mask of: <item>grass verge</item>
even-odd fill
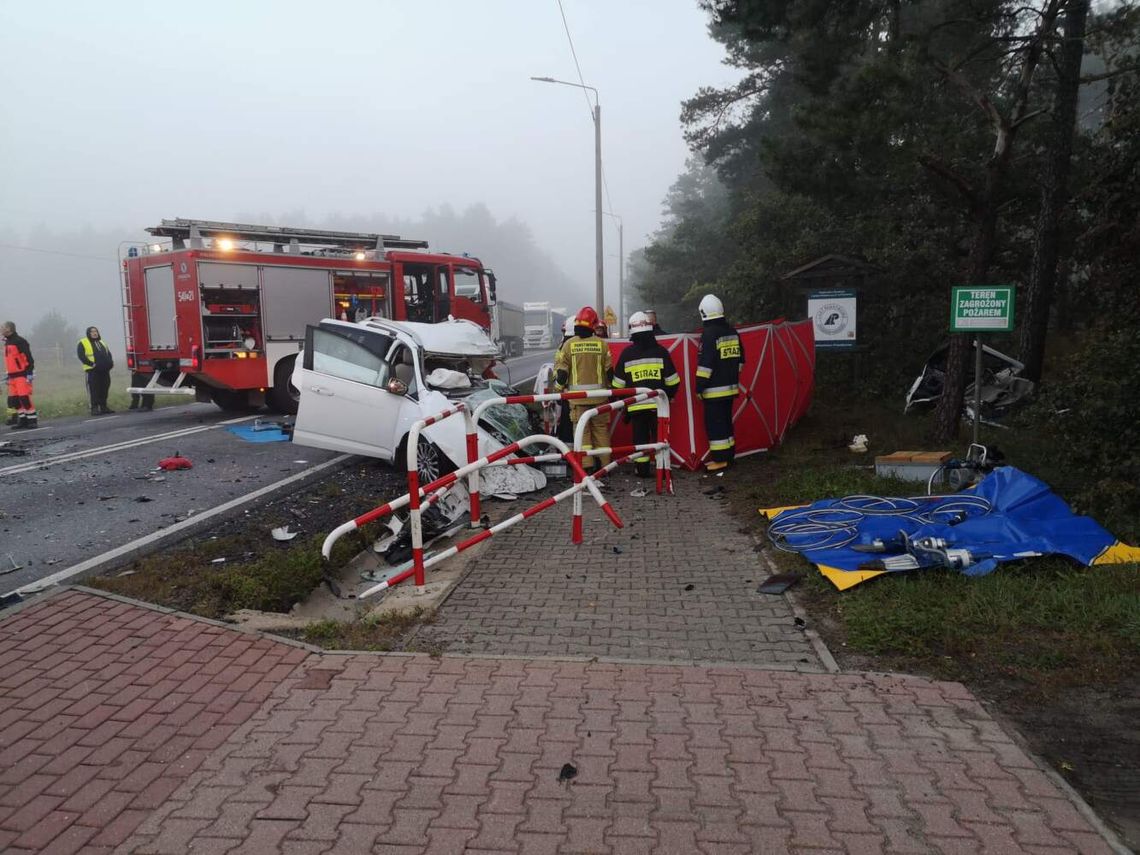
[[[1027,692],[1040,696],[1075,685],[1107,685],[1135,672],[1140,653],[1140,567],[1129,565],[1086,568],[1063,558],[1045,558],[1005,565],[989,576],[974,578],[940,570],[881,577],[840,593],[800,556],[771,550],[779,569],[805,571],[804,600],[831,631],[831,640],[843,651],[873,657],[878,666],[920,671],[943,678],[964,679],[995,677],[1020,682]],[[906,496],[924,492],[922,485],[874,476],[873,456],[901,449],[925,447],[926,422],[861,407],[858,422],[876,425],[870,452],[857,456],[846,449],[856,423],[846,407],[841,414],[819,405],[793,430],[786,445],[768,455],[741,462],[738,476],[728,485],[731,505],[761,537],[766,526],[756,510],[855,494]]]
[[[402,649],[407,635],[418,626],[434,621],[434,613],[417,606],[414,610],[371,614],[351,622],[328,620],[314,622],[294,636],[299,639],[326,649],[339,650],[388,651]]]
[[[338,540],[329,563],[324,562],[320,553],[323,536],[317,535],[300,542],[255,553],[248,552],[248,542],[239,536],[225,536],[190,544],[167,553],[157,553],[140,559],[128,567],[127,574],[98,577],[88,583],[93,587],[217,620],[240,609],[287,613],[294,604],[303,600],[320,584],[324,572],[335,572],[369,543],[364,529]]]
[[[85,414],[89,413],[89,403],[82,366],[77,361],[72,365],[38,364],[34,379],[34,400],[40,420]],[[125,390],[129,384],[130,372],[116,368],[111,375],[111,387],[108,397],[108,405],[113,411],[125,411],[129,405],[130,396]],[[160,395],[155,397],[155,407],[182,405],[194,399],[181,396]]]

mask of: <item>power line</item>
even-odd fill
[[[587,89],[581,69],[562,3],[562,0],[556,0],[564,26],[564,30],[567,37],[572,56],[582,88],[583,96],[585,100],[592,120],[593,118],[593,108],[589,100]]]
[[[46,254],[90,259],[113,262],[117,260],[115,258],[85,254],[23,246],[5,243],[0,243],[0,248],[9,249]]]
[[[584,78],[577,55],[563,5],[561,0],[556,0],[558,6],[573,59],[582,89],[583,94],[592,120],[594,119],[593,108],[590,103]],[[608,210],[613,211],[612,200],[608,186],[603,159],[602,180],[607,202]]]

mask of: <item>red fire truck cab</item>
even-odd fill
[[[130,391],[193,396],[228,410],[243,410],[267,404],[279,412],[296,413],[298,395],[290,382],[295,359],[304,342],[306,326],[330,317],[353,321],[371,317],[432,323],[452,317],[471,320],[490,331],[495,277],[476,257],[427,252],[427,242],[388,235],[175,219],[145,230],[165,242],[129,248],[121,266],[128,368],[150,378],[144,387],[136,375]]]

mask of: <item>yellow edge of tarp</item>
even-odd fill
[[[1117,540],[1112,546],[1107,547],[1092,561],[1090,566],[1101,565],[1131,563],[1140,563],[1140,548],[1125,544]]]
[[[845,590],[860,583],[885,573],[887,571],[848,571],[824,565],[815,565],[824,576],[839,590]],[[783,511],[806,507],[808,505],[801,504],[770,508],[761,508],[757,512],[770,521]]]
[[[845,590],[862,582],[886,573],[888,571],[849,571],[820,564],[816,564],[819,571],[839,590]]]
[[[808,506],[804,504],[799,504],[797,505],[768,508],[762,508],[758,510],[758,513],[770,520],[774,519],[775,516],[784,511]]]

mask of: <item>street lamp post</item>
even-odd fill
[[[595,134],[595,229],[596,307],[599,317],[604,316],[605,306],[604,292],[602,206],[601,122],[600,103],[597,89],[593,87],[547,77],[531,77],[535,81],[569,86],[593,92],[595,101],[592,112]]]
[[[619,288],[617,313],[619,333],[619,336],[624,325],[626,316],[624,297],[624,239],[623,234],[624,230],[622,216],[608,212],[604,212],[606,216],[613,218],[617,222],[619,241]]]

